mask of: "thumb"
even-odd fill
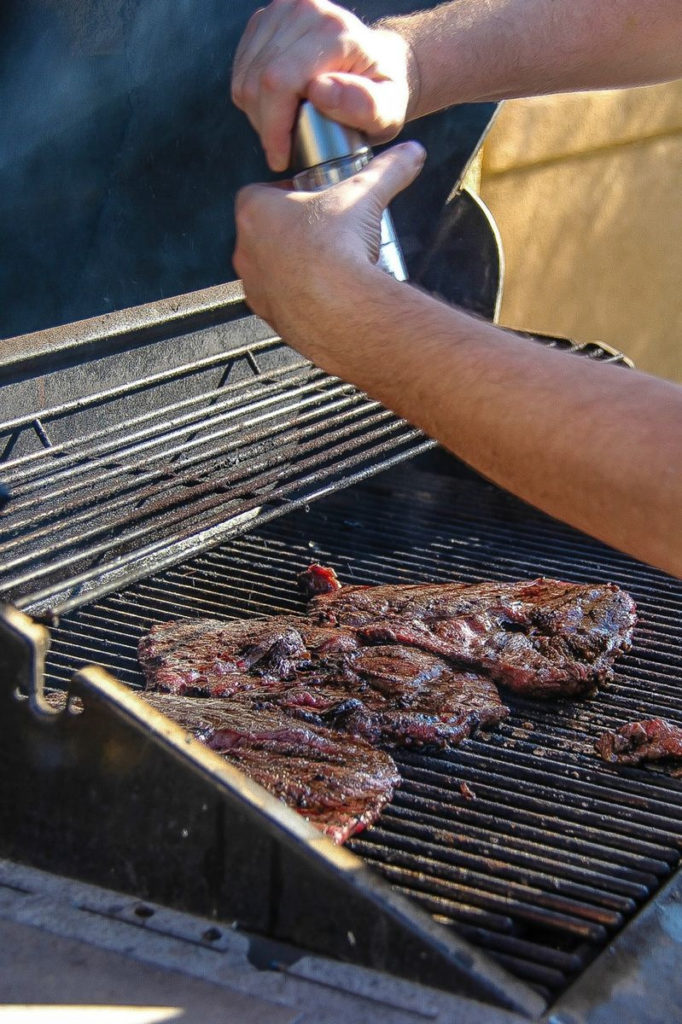
[[[388,206],[392,199],[414,181],[422,169],[426,156],[424,148],[417,141],[410,141],[391,147],[374,158],[360,171],[352,177],[353,187],[362,189],[364,194],[372,197],[382,208]]]
[[[408,98],[407,89],[389,79],[375,81],[360,75],[336,72],[320,75],[309,83],[307,92],[308,97],[317,109],[331,119],[361,131],[375,142],[386,142],[397,135],[403,126]]]

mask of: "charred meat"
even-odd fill
[[[184,695],[227,697],[244,690],[267,686],[275,690],[315,676],[320,662],[338,660],[344,652],[358,649],[358,640],[354,631],[318,626],[308,620],[291,616],[273,616],[265,619],[224,621],[212,619],[181,620],[155,625],[141,639],[138,650],[139,660],[145,674],[148,689]]]
[[[625,765],[635,765],[645,761],[655,761],[665,759],[682,759],[682,727],[671,724],[660,718],[631,722],[615,730],[608,730],[601,734],[595,744],[595,750],[604,761]]]
[[[636,613],[631,598],[614,585],[573,584],[544,579],[515,583],[342,586],[331,569],[313,565],[301,577],[310,599],[308,616],[275,616],[253,620],[184,620],[155,625],[140,641],[139,656],[147,681],[146,699],[339,842],[375,820],[399,779],[393,760],[377,747],[452,747],[481,727],[497,725],[508,713],[495,684],[536,697],[575,695],[591,689],[610,674],[612,662],[629,645]]]
[[[173,622],[154,627],[140,642],[140,660],[146,674],[148,690],[226,698],[239,693],[253,692],[253,703],[265,708],[278,708],[291,715],[322,726],[330,726],[373,743],[394,746],[455,745],[481,725],[494,726],[508,713],[494,684],[483,677],[453,669],[446,660],[428,652],[399,644],[369,646],[354,630],[312,624],[303,619],[283,617],[227,623],[216,620]]]
[[[320,686],[300,685],[273,692],[267,689],[250,691],[248,697],[261,708],[277,707],[291,715],[319,725],[329,726],[384,747],[424,747],[439,748],[456,745],[479,728],[497,725],[508,713],[494,684],[478,675],[453,670],[444,660],[421,651],[396,645],[361,648],[345,656],[343,673],[331,671]]]
[[[363,644],[395,643],[416,647],[448,659],[454,665],[482,673],[516,693],[541,697],[572,696],[588,691],[612,675],[612,664],[618,654],[628,649],[636,620],[634,601],[614,584],[575,584],[546,579],[512,583],[394,585],[333,587],[323,594],[319,572],[314,572],[316,591],[308,610],[319,622],[353,629]]]
[[[343,843],[351,836],[374,822],[400,782],[399,774],[391,757],[359,739],[341,738],[331,730],[294,720],[278,710],[255,709],[247,694],[227,700],[223,698],[190,698],[169,694],[141,694],[146,702],[163,713],[304,817],[337,844]]]

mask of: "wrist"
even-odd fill
[[[378,21],[372,26],[375,31],[383,34],[390,35],[393,46],[396,42],[403,48],[408,97],[405,115],[405,121],[409,121],[419,116],[420,102],[422,87],[422,77],[416,50],[409,26],[412,20],[410,17],[388,17]]]
[[[323,268],[311,271],[306,282],[306,302],[294,309],[288,305],[283,321],[275,326],[286,340],[328,373],[348,380],[362,388],[366,387],[365,373],[373,361],[371,352],[382,336],[379,325],[385,323],[395,302],[394,290],[408,287],[377,266],[367,262],[349,261],[337,261],[332,279]]]

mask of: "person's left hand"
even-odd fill
[[[406,142],[385,151],[354,176],[322,192],[310,193],[292,191],[284,184],[259,184],[246,186],[238,194],[236,204],[237,235],[233,263],[243,282],[247,300],[252,310],[268,322],[287,340],[303,351],[301,333],[306,323],[313,322],[322,307],[334,302],[335,285],[341,279],[375,272],[379,251],[381,215],[394,196],[408,186],[420,172],[425,156],[423,148],[416,142]],[[315,361],[317,353],[308,347],[304,353]]]

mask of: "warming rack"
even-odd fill
[[[0,595],[17,607],[50,620],[251,528],[339,489],[354,484],[433,447],[433,441],[352,386],[326,374],[291,349],[245,306],[240,282],[7,341],[0,360],[0,378],[7,415],[0,424]],[[536,341],[596,360],[629,363],[623,355],[599,344],[579,345],[566,339],[536,335]],[[22,367],[39,361],[41,375],[22,377]]]
[[[4,444],[0,462],[1,480],[8,498],[0,526],[3,555],[0,580],[3,595],[18,607],[58,615],[143,576],[152,564],[156,571],[250,527],[255,517],[264,522],[429,448],[433,442],[351,386],[322,372],[283,344],[277,336],[271,336],[224,353],[198,359],[7,420],[0,427]],[[152,408],[129,415],[130,399],[141,394]],[[78,416],[89,412],[88,429],[79,430]]]

